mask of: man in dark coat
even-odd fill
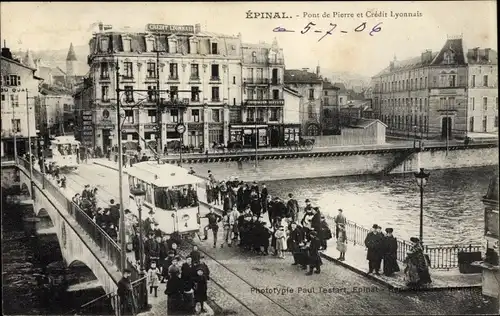
[[[382,253],[381,248],[383,245],[383,238],[384,238],[382,234],[378,232],[379,226],[376,224],[374,224],[371,231],[367,235],[365,239],[365,245],[368,249],[367,254],[367,259],[369,262],[369,269],[368,274],[375,272],[376,275],[379,275],[380,266],[380,262],[382,258]]]
[[[194,294],[195,302],[200,303],[201,307],[201,312],[203,313],[207,311],[204,308],[204,302],[207,301],[207,293],[208,287],[207,283],[209,278],[205,275],[204,270],[201,266],[196,269],[196,274],[193,280],[194,282]]]
[[[314,206],[313,211],[314,214],[312,218],[311,225],[312,229],[318,233],[320,232],[321,228],[321,213],[319,207],[315,207]],[[319,237],[318,235],[317,237]]]
[[[145,270],[149,269],[152,258],[153,255],[154,257],[157,253],[157,257],[159,257],[159,252],[160,248],[159,245],[157,245],[153,232],[150,232],[148,237],[149,237],[144,243],[145,263]]]
[[[121,315],[136,315],[137,311],[137,305],[134,294],[130,278],[132,272],[128,269],[123,269],[123,276],[120,280],[117,285],[117,293],[120,299],[120,303]]]
[[[313,274],[313,270],[316,269],[314,273],[318,274],[321,272],[321,268],[322,262],[319,252],[320,246],[320,241],[317,237],[317,232],[313,230],[310,234],[310,238],[311,238],[309,246],[309,271],[306,275],[311,275]]]
[[[340,230],[340,226],[343,225],[345,226],[347,223],[347,221],[344,215],[343,216],[343,211],[344,210],[340,209],[338,210],[338,214],[335,218],[335,222],[336,226],[335,233],[336,238],[338,239],[339,232]]]
[[[293,198],[293,194],[291,193],[288,194],[289,199],[287,203],[288,214],[290,215],[292,222],[294,222],[298,219],[299,207],[297,200]]]
[[[268,199],[267,198],[269,194],[268,195],[268,190],[265,184],[262,184],[262,188],[260,194],[260,199],[262,206],[262,213],[263,213],[267,212],[268,208],[267,201],[268,203]]]
[[[208,225],[204,227],[204,237],[203,241],[208,239],[208,229],[212,230],[213,234],[214,241],[213,242],[214,248],[216,248],[217,238],[218,229],[219,229],[218,223],[222,220],[221,216],[220,216],[214,212],[212,207],[210,207],[209,212],[205,217],[208,219]]]
[[[384,275],[389,276],[393,275],[393,273],[401,271],[397,262],[397,249],[398,247],[397,240],[392,234],[394,229],[390,228],[386,228],[386,236],[384,237],[383,250],[384,251],[383,258],[383,269]]]
[[[302,241],[303,243],[303,233],[300,227],[298,227],[296,223],[292,222],[290,226],[291,226],[288,240],[288,248],[292,253],[294,260],[293,264],[291,265],[296,265],[300,264],[299,255],[299,250],[300,252],[299,245]]]
[[[244,210],[245,209],[244,200],[244,187],[242,182],[240,182],[237,191],[237,208],[240,212]]]
[[[251,194],[251,197],[250,206],[252,214],[258,217],[259,218],[261,214],[261,203],[259,199],[258,195],[254,190]]]
[[[327,241],[332,238],[332,234],[327,222],[324,216],[321,216],[321,219],[320,228],[318,236],[321,242],[321,248],[324,250],[328,249],[327,248]]]

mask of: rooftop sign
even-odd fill
[[[194,33],[194,27],[191,25],[175,25],[153,24],[147,24],[146,26],[146,30],[150,32],[174,33]]]

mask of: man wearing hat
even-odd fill
[[[293,194],[291,193],[288,194],[289,199],[287,203],[287,207],[289,215],[290,215],[292,223],[293,221],[294,223],[297,219],[299,211],[299,206],[297,200],[293,198]]]
[[[81,196],[82,196],[82,199],[89,199],[90,197],[90,185],[86,184],[84,187],[84,191],[83,189]]]
[[[337,239],[338,239],[338,237],[340,229],[340,225],[344,225],[345,226],[347,221],[344,215],[343,214],[343,210],[341,209],[338,210],[338,214],[335,218],[336,228],[335,234]]]
[[[117,293],[120,299],[120,303],[121,315],[129,315],[127,314],[136,315],[137,305],[132,286],[130,278],[131,274],[131,270],[127,269],[124,269],[122,278],[120,280],[117,285]]]
[[[322,265],[322,261],[319,253],[320,245],[320,241],[317,236],[317,232],[315,231],[311,231],[310,234],[309,255],[309,272],[306,273],[306,275],[312,275],[314,270],[314,273],[318,274],[322,271],[321,270],[320,266]]]
[[[306,205],[304,209],[304,212],[307,212],[313,208],[309,199],[306,199],[305,201]]]
[[[393,275],[393,273],[400,271],[397,261],[397,250],[398,246],[397,244],[397,240],[392,234],[394,229],[390,228],[385,228],[386,234],[384,238],[384,243],[383,247],[384,251],[383,258],[383,269],[384,275],[389,276]]]
[[[144,231],[146,235],[150,235],[148,234],[153,231],[153,226],[155,222],[154,216],[154,212],[152,210],[148,213],[148,217],[144,220]]]
[[[145,268],[145,270],[149,269],[151,261],[153,260],[157,260],[157,256],[159,259],[160,246],[156,241],[154,237],[154,234],[151,230],[148,235],[148,239],[144,242],[145,264],[144,270]]]
[[[369,269],[368,274],[375,272],[376,275],[379,275],[381,260],[383,255],[382,250],[384,237],[379,231],[379,227],[377,224],[373,224],[371,231],[367,235],[365,239],[365,245],[368,249],[367,254],[367,259],[369,262]]]

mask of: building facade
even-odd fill
[[[36,103],[35,111],[36,115],[37,129],[40,130],[40,134],[57,135],[73,134],[74,120],[74,98],[71,92],[65,89],[43,84],[40,89],[40,96]]]
[[[284,141],[298,141],[301,134],[300,105],[301,106],[303,96],[296,91],[286,87],[283,89],[284,99],[286,106],[283,108],[284,112],[283,120],[284,132]]]
[[[472,100],[470,96],[471,70],[471,54],[464,49],[462,37],[450,37],[440,51],[434,52],[427,50],[417,57],[402,61],[395,60],[390,62],[389,66],[373,78],[372,103],[375,117],[380,119],[388,125],[390,134],[411,136],[415,133],[421,137],[428,138],[443,139],[464,138],[472,126],[475,130],[483,128],[482,122],[478,124],[476,120],[471,118],[471,114],[480,118],[486,117],[486,130],[488,130],[488,121],[494,127],[493,103],[490,107],[492,112],[480,110],[469,111],[472,107],[478,108],[470,103],[479,101],[476,95]],[[479,89],[472,94],[485,94],[487,89],[489,97],[486,102],[494,102],[493,93],[493,83],[497,79],[491,79],[492,88]],[[494,71],[494,66],[490,69],[488,64],[488,71]]]
[[[468,111],[467,132],[494,133],[498,131],[498,59],[497,52],[487,48],[485,49],[475,48],[469,50],[467,55],[468,59]]]
[[[325,135],[332,135],[339,134],[340,130],[339,111],[339,92],[340,88],[335,86],[330,82],[325,79],[323,82],[322,110],[322,119],[321,123],[324,136]]]
[[[28,151],[28,137],[36,137],[37,133],[35,126],[35,101],[38,96],[38,90],[41,79],[35,76],[35,69],[23,64],[18,60],[13,59],[12,55],[9,48],[4,47],[2,50],[0,69],[1,74],[0,78],[1,96],[1,151],[2,157],[6,155],[10,157],[14,157],[14,138],[16,141],[17,153],[22,154]]]
[[[322,97],[323,85],[323,81],[320,76],[316,73],[309,72],[307,68],[300,70],[285,70],[285,75],[284,79],[285,85],[303,96],[301,100],[300,109],[300,117],[302,134],[306,136],[316,136],[321,135]]]
[[[284,128],[284,98],[283,94],[284,78],[284,61],[283,50],[279,48],[275,38],[271,46],[265,43],[255,44],[242,44],[242,90],[243,100],[240,124],[231,124],[230,129],[230,141],[242,142],[244,147],[255,147],[255,139],[258,139],[257,147],[276,146],[281,144],[283,140]]]

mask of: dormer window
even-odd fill
[[[146,50],[149,52],[153,52],[155,49],[155,40],[152,38],[146,40]]]
[[[169,52],[174,54],[178,52],[177,43],[177,37],[174,35],[173,35],[169,37],[168,42],[169,48]]]
[[[101,52],[108,52],[109,49],[109,45],[108,38],[101,38],[100,41]]]
[[[211,54],[218,54],[218,43],[216,42],[212,42],[211,45]]]
[[[129,52],[133,51],[131,49],[131,39],[129,38],[123,38],[122,41],[123,47],[123,51],[125,52]]]
[[[455,58],[454,60],[455,54],[452,52],[454,51],[449,50],[444,53],[444,63],[447,64],[451,64],[455,63]]]
[[[189,47],[190,51],[188,52],[191,54],[198,54],[198,39],[195,37],[191,37],[190,40]]]
[[[252,63],[257,63],[257,58],[256,53],[254,50],[252,53]]]

